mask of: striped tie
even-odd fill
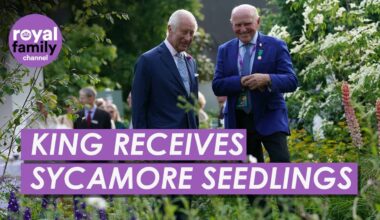
[[[189,96],[190,92],[190,88],[189,77],[187,68],[183,53],[178,53],[176,54],[177,60],[177,67],[181,77],[187,93]]]
[[[251,57],[252,56],[251,51],[250,52],[251,46],[253,44],[246,44],[244,45],[243,45],[245,49],[245,53],[243,58],[242,75],[249,75],[251,71],[250,65]]]

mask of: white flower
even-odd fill
[[[363,8],[371,6],[372,7],[380,5],[380,0],[363,0],[360,4],[360,6],[358,7]]]
[[[302,14],[304,18],[304,24],[306,25],[310,23],[309,16],[310,12],[311,13],[313,9],[307,5],[306,5],[303,13]]]
[[[308,159],[312,159],[313,158],[313,154],[310,153],[307,155]]]
[[[314,220],[319,220],[320,219],[318,215],[319,214],[311,214],[309,217],[309,219]]]
[[[348,43],[349,39],[345,36],[339,36],[342,34],[338,33],[334,33],[336,34],[328,34],[323,41],[322,45],[320,46],[320,50],[322,51],[329,48],[342,43]]]
[[[251,163],[257,163],[257,158],[251,155],[248,155],[248,161]]]
[[[90,197],[86,198],[87,205],[88,204],[98,209],[106,209],[107,207],[107,203],[105,199],[101,197]]]
[[[323,22],[324,16],[321,14],[317,14],[314,18],[313,20],[315,24],[322,24]]]
[[[316,114],[313,119],[313,125],[312,129],[314,138],[314,140],[320,140],[325,138],[323,128],[323,119],[317,114]],[[311,159],[313,158],[313,156],[312,154],[308,154],[308,158]]]
[[[326,12],[332,10],[335,6],[339,5],[339,0],[325,0],[321,2],[317,5],[317,10],[320,11],[324,11]]]
[[[333,30],[338,31],[343,31],[345,27],[343,26],[338,26],[333,28],[335,29]]]
[[[295,0],[287,0],[286,3],[287,4],[295,2]]]
[[[308,45],[313,45],[313,42],[309,42],[305,36],[305,34],[303,31],[301,38],[299,39],[300,40],[292,43],[296,46],[292,48],[291,51],[292,54],[298,53]]]
[[[342,17],[343,13],[347,11],[346,10],[344,7],[340,7],[336,13],[336,16],[337,18]]]
[[[286,31],[287,27],[285,26],[280,26],[276,24],[277,25],[274,25],[268,34],[269,36],[273,36],[279,38],[283,40],[285,40],[290,37],[290,34]]]
[[[354,82],[356,83],[353,85],[352,92],[355,92],[362,91],[368,88],[374,88],[377,86],[376,81],[377,83],[380,79],[380,74],[378,74],[380,71],[380,64],[367,64],[365,65],[360,67],[359,71],[354,72],[350,75],[349,76],[349,81]]]
[[[295,54],[299,52],[300,52],[303,47],[303,45],[299,44],[296,45],[296,46],[292,48],[290,52],[291,54]]]
[[[365,35],[368,36],[377,33],[377,29],[379,24],[378,22],[376,23],[371,23],[367,25],[361,26],[360,26],[349,31],[349,34],[354,38],[352,38],[350,43],[355,43],[357,40],[362,38],[364,34]]]

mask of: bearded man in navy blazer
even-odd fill
[[[182,9],[174,12],[169,19],[167,29],[167,37],[164,42],[140,56],[135,66],[134,73],[134,78],[132,88],[132,114],[133,128],[142,129],[192,129],[197,128],[196,114],[193,110],[187,111],[177,105],[179,96],[184,97],[189,103],[194,104],[194,97],[197,97],[198,91],[198,84],[196,74],[197,70],[195,60],[189,55],[186,52],[192,42],[194,34],[197,29],[197,23],[195,18],[191,12]]]
[[[283,95],[285,93],[295,91],[298,85],[298,81],[293,69],[290,55],[286,43],[279,39],[264,35],[258,32],[260,24],[260,18],[256,8],[251,5],[244,4],[236,7],[232,10],[231,17],[232,28],[237,37],[221,45],[218,50],[216,70],[212,84],[214,92],[216,96],[228,96],[226,112],[228,123],[227,128],[234,128],[247,129],[247,153],[256,157],[259,162],[264,162],[262,144],[268,152],[271,162],[290,162],[290,158],[287,143],[287,135],[290,135],[286,104]]]

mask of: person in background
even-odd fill
[[[115,104],[111,103],[106,105],[106,111],[111,115],[111,119],[113,120],[116,129],[125,129],[127,128],[122,121],[122,120],[119,113],[117,106]]]
[[[105,107],[106,109],[107,101],[103,98],[97,98],[95,101],[95,105],[96,105],[98,109],[105,110],[106,110]]]
[[[200,92],[198,92],[198,101],[200,108],[198,112],[199,122],[200,124],[204,124],[208,125],[209,117],[207,113],[204,110],[206,104],[206,100],[204,95]]]
[[[96,94],[96,90],[91,87],[87,87],[81,89],[79,93],[79,99],[80,103],[85,107],[76,113],[78,116],[74,123],[74,129],[111,129],[111,117],[109,113],[103,110],[98,108],[95,104]]]
[[[37,100],[36,102],[37,110],[35,117],[32,118],[34,119],[29,120],[27,127],[27,128],[38,129],[53,129],[57,128],[58,125],[58,121],[56,117],[49,114],[45,105],[41,100]]]
[[[69,129],[73,129],[74,127],[73,121],[72,119],[75,112],[73,108],[74,105],[75,107],[78,103],[78,101],[76,97],[70,96],[65,102],[65,106],[66,114],[65,114],[58,116],[57,121],[58,119],[59,126],[68,128]]]

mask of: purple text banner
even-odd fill
[[[22,151],[21,156],[23,160],[41,161],[58,160],[64,160],[73,161],[78,160],[95,161],[126,160],[215,160],[225,160],[242,161],[246,160],[246,131],[241,129],[231,130],[204,129],[198,130],[189,130],[183,129],[169,130],[153,129],[145,130],[141,129],[137,130],[132,130],[128,129],[122,130],[94,130],[50,129],[24,129],[21,133],[21,143]]]
[[[282,163],[258,164],[228,163],[224,164],[168,163],[134,163],[130,164],[124,163],[113,164],[109,163],[75,163],[69,164],[63,163],[41,164],[27,163],[21,165],[21,193],[33,195],[38,194],[84,194],[147,195],[181,194],[202,195],[260,194],[271,195],[356,195],[358,191],[358,167],[356,163]]]

